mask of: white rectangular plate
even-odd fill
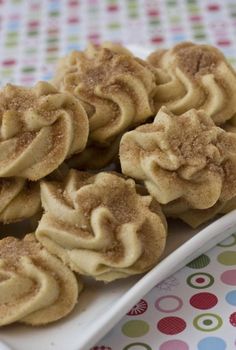
[[[0,331],[0,338],[3,342],[0,346],[0,350],[10,349],[17,350],[87,350],[106,334],[135,303],[156,285],[202,253],[206,251],[236,231],[236,210],[219,219],[198,232],[190,229],[186,226],[176,221],[171,224],[167,244],[166,252],[161,262],[146,275],[117,281],[107,284],[88,281],[84,290],[75,309],[70,316],[63,320],[49,326],[34,328],[18,324],[4,327]],[[4,342],[8,347],[4,347]]]

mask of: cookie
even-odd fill
[[[45,213],[39,223],[36,233],[37,239],[52,253],[58,256],[73,270],[85,275],[91,276],[98,280],[109,281],[128,276],[145,272],[155,265],[159,259],[164,249],[166,238],[166,222],[158,204],[151,196],[138,194],[133,180],[124,178],[114,173],[108,173],[102,172],[95,175],[71,170],[65,182],[57,182],[41,181],[41,188],[42,203]]]
[[[236,195],[236,134],[228,132],[216,126],[210,117],[203,111],[191,110],[179,116],[174,115],[163,106],[158,113],[153,123],[143,125],[125,134],[121,139],[120,152],[121,169],[124,174],[138,180],[142,180],[150,194],[161,204],[171,206],[176,215],[190,209],[198,209],[203,210],[213,207],[217,202],[226,203]]]
[[[22,178],[16,177],[11,178],[0,178],[0,222],[6,223],[10,223],[20,221],[32,217],[40,211],[41,206],[40,191],[38,182],[33,183],[26,180]]]
[[[236,116],[236,72],[220,51],[215,47],[208,45],[196,44],[189,42],[183,42],[168,50],[158,50],[152,53],[147,60],[151,64],[156,68],[156,92],[154,98],[155,109],[157,113],[163,104],[172,112],[179,115],[187,111],[192,108],[198,109],[202,109],[213,119],[216,124],[222,124],[226,121]]]
[[[60,319],[72,311],[77,301],[78,295],[82,288],[81,282],[76,280],[75,276],[59,259],[52,255],[37,242],[33,234],[28,234],[22,241],[13,237],[6,237],[0,241],[0,326],[6,325],[15,322],[20,322],[36,326],[50,323]]]
[[[86,157],[78,156],[81,168],[89,168],[88,156],[96,154],[96,151],[100,152],[100,148],[105,152],[111,154],[109,147],[114,144],[123,132],[133,126],[141,123],[154,114],[152,98],[154,94],[155,86],[155,78],[154,69],[144,61],[133,56],[130,52],[119,45],[110,43],[97,47],[90,45],[84,52],[74,51],[60,61],[52,83],[61,91],[67,91],[71,93],[79,99],[83,105],[88,115],[90,128],[88,146],[91,151],[86,153]],[[106,166],[109,157],[104,157],[104,161],[102,167]],[[100,160],[96,168],[100,168]],[[89,158],[95,163],[95,158]]]
[[[82,151],[85,147],[88,135],[88,121],[86,113],[78,100],[68,93],[59,93],[51,84],[44,82],[39,82],[32,88],[27,88],[8,84],[7,86],[0,91],[0,110],[1,116],[0,139],[0,177],[13,177],[18,176],[34,181],[44,177],[56,169],[67,158],[74,154]]]

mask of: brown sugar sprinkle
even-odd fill
[[[139,130],[143,133],[158,132],[164,132],[165,130],[165,126],[161,124],[157,124],[153,123],[154,124],[146,124],[141,126],[137,128],[138,132]]]
[[[15,154],[12,154],[12,158],[13,158],[31,143],[35,138],[37,134],[36,132],[23,132],[25,133],[21,134],[19,138],[17,138],[17,142],[15,150]]]
[[[2,110],[12,110],[19,111],[21,112],[26,110],[35,106],[37,98],[36,97],[29,89],[11,85],[12,84],[8,84],[4,90],[0,93],[0,105]]]
[[[35,239],[33,235],[28,235],[23,239],[25,240],[19,240],[13,237],[7,237],[1,240],[0,243],[0,259],[13,260],[19,260],[21,257],[26,256],[33,257],[37,255],[40,251],[42,247]]]
[[[72,73],[70,77],[70,83],[76,85],[80,82],[83,82],[88,90],[93,90],[96,85],[105,85],[111,80],[111,76],[114,81],[115,77],[121,74],[130,74],[137,73],[142,67],[134,57],[128,55],[116,53],[106,48],[100,48],[97,52],[92,58],[88,57],[86,53],[78,53],[78,59],[77,64],[78,71],[74,74]]]
[[[191,121],[186,114],[178,117],[178,130],[174,129],[168,136],[168,142],[172,150],[173,150],[186,161],[193,159],[193,157],[198,157],[200,156],[206,158],[207,156],[206,149],[209,144],[216,145],[217,138],[220,133],[217,129],[218,128],[211,125],[200,123],[198,129],[194,128],[191,124]],[[213,133],[211,138],[209,138],[209,131],[215,129],[215,132]]]
[[[110,261],[111,259],[114,262],[116,262],[120,260],[124,255],[124,248],[121,242],[117,241],[114,241],[110,247],[109,248],[109,249],[103,251],[104,257]]]
[[[206,47],[202,48],[198,46],[191,46],[184,47],[182,48],[178,46],[172,51],[177,53],[177,61],[179,65],[185,72],[189,74],[193,77],[200,75],[208,74],[213,72],[217,64],[221,58],[221,55],[214,50],[206,49]]]

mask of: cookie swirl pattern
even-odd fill
[[[153,123],[141,126],[123,135],[120,147],[120,156],[122,172],[127,175],[139,180],[143,180],[146,187],[150,193],[158,202],[175,208],[175,212],[182,212],[188,209],[207,209],[212,207],[218,202],[225,203],[236,196],[236,134],[225,131],[215,125],[211,118],[202,111],[191,110],[179,116],[175,116],[163,106],[158,113]]]
[[[34,234],[28,234],[22,241],[13,237],[3,238],[0,243],[0,326],[6,325],[17,321],[33,325],[43,325],[57,320],[68,314],[74,307],[77,301],[78,294],[82,288],[82,283],[77,281],[73,273],[58,259],[42,247],[35,239]]]
[[[236,73],[233,68],[227,61],[223,54],[215,47],[208,45],[200,45],[187,42],[178,44],[169,50],[159,50],[151,54],[147,61],[156,68],[157,75],[156,86],[156,91],[154,99],[156,112],[164,105],[172,112],[179,115],[192,108],[201,109],[205,110],[212,118],[216,124],[222,124],[228,120],[236,116],[236,106],[235,102],[236,96]]]
[[[150,196],[137,194],[134,180],[126,180],[119,175],[112,173],[101,173],[94,175],[71,170],[65,182],[52,182],[42,181],[41,186],[42,202],[45,212],[39,224],[36,234],[37,239],[52,253],[58,256],[74,270],[82,274],[92,276],[98,280],[108,281],[144,272],[155,265],[164,249],[166,237],[166,222],[158,204]]]
[[[34,88],[26,88],[18,86],[8,85],[0,92],[0,118],[1,122],[0,131],[0,177],[11,177],[18,176],[35,181],[47,175],[53,171],[67,158],[74,154],[82,151],[85,147],[88,135],[88,122],[86,114],[78,100],[68,93],[60,93],[51,85],[45,82],[39,82]]]

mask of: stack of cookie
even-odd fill
[[[24,238],[17,238],[17,232],[0,240],[0,325],[6,325],[16,321],[34,325],[46,324],[62,318],[74,308],[82,288],[82,276],[88,276],[94,279],[107,282],[145,272],[155,266],[164,250],[167,233],[166,217],[179,218],[194,228],[219,214],[236,208],[236,74],[223,55],[214,47],[183,42],[171,49],[153,52],[146,61],[133,56],[130,51],[116,44],[106,43],[99,47],[90,46],[83,52],[73,52],[59,62],[55,76],[51,83],[41,82],[30,88],[8,85],[0,91],[0,110],[1,114],[0,137],[0,220],[3,224],[2,228],[11,223],[30,220],[36,215],[39,220],[35,233],[26,233]]]

